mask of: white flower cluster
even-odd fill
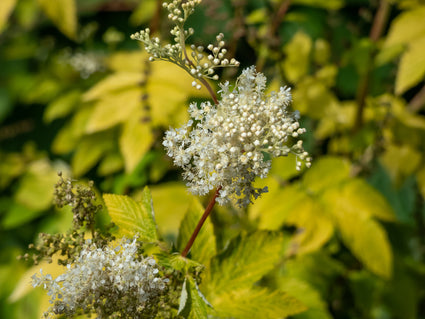
[[[297,170],[302,166],[300,160],[305,162],[308,168],[311,164],[311,159],[303,148],[301,139],[291,144],[291,140],[298,137],[307,130],[300,128],[298,112],[291,113],[286,109],[291,101],[290,88],[281,87],[279,92],[272,92],[269,97],[265,97],[266,77],[261,73],[257,73],[254,67],[246,68],[237,81],[235,90],[230,92],[228,83],[221,85],[221,100],[216,107],[207,102],[202,103],[199,107],[194,103],[190,105],[189,111],[192,118],[183,128],[167,130],[163,143],[169,156],[173,158],[176,165],[182,167],[184,171],[183,176],[188,181],[187,185],[192,193],[203,195],[215,188],[220,188],[217,200],[219,204],[224,204],[235,198],[239,206],[246,206],[268,189],[254,188],[253,183],[256,177],[265,178],[270,170],[272,157],[287,156],[290,152],[297,156]]]
[[[44,276],[41,269],[39,274],[32,275],[33,287],[42,286],[47,290],[50,297],[50,301],[53,305],[45,315],[56,314],[63,314],[70,316],[81,311],[95,313],[101,318],[105,318],[113,314],[119,314],[127,318],[145,318],[156,312],[159,298],[165,292],[168,279],[161,278],[155,260],[149,257],[144,258],[138,255],[138,248],[137,239],[130,241],[123,240],[115,249],[108,247],[102,249],[93,244],[89,244],[85,246],[75,264],[67,266],[68,271],[54,279],[48,274]]]

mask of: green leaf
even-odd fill
[[[190,251],[191,257],[189,257],[205,265],[209,265],[210,259],[216,255],[216,244],[213,226],[210,218],[207,218],[198,235]],[[201,203],[196,199],[194,199],[191,204],[180,226],[178,241],[179,250],[182,251],[189,240],[196,226],[203,215],[204,209]]]
[[[371,218],[371,207],[363,204],[355,194],[351,193],[350,186],[343,188],[335,188],[331,189],[324,194],[323,199],[325,206],[334,217],[343,241],[356,257],[372,272],[385,278],[390,278],[392,274],[392,250],[384,228],[378,223]]]
[[[132,172],[152,145],[154,141],[154,137],[151,126],[147,123],[142,121],[142,117],[139,111],[128,119],[123,126],[122,132],[119,141],[120,150],[124,158],[125,164],[126,172]]]
[[[320,295],[320,293],[307,283],[297,278],[292,278],[288,276],[282,276],[278,282],[278,286],[280,290],[284,291],[293,296],[303,303],[308,309],[304,312],[300,314],[294,316],[294,319],[332,319],[331,315],[327,309],[327,305]]]
[[[241,288],[231,291],[227,291],[219,294],[213,303],[215,309],[221,317],[229,318],[252,319],[262,318],[263,319],[268,319],[283,318],[303,312],[307,309],[300,301],[282,292],[276,291],[270,291],[264,288],[258,288],[252,289],[244,288],[246,289]]]
[[[47,106],[43,116],[43,120],[48,123],[58,118],[63,117],[67,115],[77,106],[80,101],[81,96],[81,92],[78,90],[73,90],[66,93],[61,96],[50,103]]]
[[[397,74],[396,79],[395,88],[395,92],[400,95],[423,80],[425,76],[425,32],[423,37],[410,44],[406,52],[402,55]]]
[[[38,0],[38,2],[41,7],[46,14],[53,22],[63,34],[72,39],[76,39],[77,23],[77,15],[76,4],[74,0],[57,0],[53,1],[49,0]]]
[[[14,8],[16,4],[17,0],[2,0],[0,3],[0,33],[4,30],[7,23],[8,19]]]
[[[96,102],[93,112],[86,126],[86,132],[91,133],[106,129],[114,126],[130,118],[138,109],[141,105],[140,99],[142,95],[141,88],[136,87],[106,95]]]
[[[115,223],[119,228],[119,233],[123,236],[130,238],[134,237],[137,233],[142,241],[153,242],[158,239],[151,197],[149,189],[145,187],[142,200],[140,203],[136,202],[128,196],[109,194],[104,194],[103,197],[110,216],[113,223]]]
[[[311,191],[315,193],[325,190],[329,187],[336,185],[341,182],[349,178],[350,174],[350,163],[341,158],[333,157],[322,157],[321,159],[313,163],[312,167],[308,170],[306,172],[303,178],[303,185]]]
[[[19,203],[12,203],[8,208],[7,212],[1,221],[1,224],[4,229],[12,229],[18,227],[31,221],[43,214],[43,211],[28,207]]]
[[[71,162],[73,172],[75,176],[81,176],[91,169],[101,158],[107,151],[113,148],[113,144],[111,144],[112,132],[105,133],[98,133],[84,136],[78,144],[77,148]]]
[[[393,20],[385,44],[385,48],[393,45],[402,44],[412,43],[425,35],[425,23],[417,23],[420,21],[425,21],[425,6],[418,6],[416,9],[404,12],[403,12]]]
[[[283,240],[281,235],[265,231],[259,231],[249,235],[239,235],[230,242],[225,251],[212,260],[208,285],[208,296],[213,295],[222,295],[223,293],[238,289],[249,288],[271,270],[281,257],[281,251]]]

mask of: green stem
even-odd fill
[[[186,246],[181,254],[181,256],[186,257],[190,250],[198,234],[207,218],[211,212],[215,204],[217,198],[221,189],[221,186],[216,189],[216,190],[215,194],[209,203],[191,236]]]

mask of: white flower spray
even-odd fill
[[[131,241],[123,239],[120,244],[114,248],[109,247],[99,248],[95,245],[89,243],[84,247],[75,263],[67,266],[68,270],[63,274],[54,279],[48,274],[44,275],[40,269],[40,275],[36,274],[32,276],[33,282],[33,287],[42,286],[47,290],[50,297],[50,302],[54,305],[45,313],[46,317],[61,314],[72,316],[81,312],[96,313],[99,318],[108,318],[112,315],[118,314],[127,318],[148,318],[155,317],[160,296],[165,293],[168,279],[162,278],[156,265],[156,261],[150,257],[144,258],[138,254],[138,246],[137,237]]]
[[[290,89],[286,87],[281,87],[279,92],[272,92],[270,96],[265,96],[266,77],[261,73],[257,73],[254,66],[244,70],[238,79],[234,90],[230,92],[229,83],[221,84],[221,99],[216,107],[207,102],[202,103],[199,107],[194,103],[190,105],[189,112],[192,119],[181,128],[168,130],[163,143],[169,156],[173,158],[176,165],[183,168],[183,176],[188,181],[187,185],[192,193],[200,195],[206,194],[214,188],[220,188],[217,202],[224,205],[234,198],[239,206],[246,206],[268,189],[254,188],[253,183],[256,177],[266,178],[271,166],[271,157],[286,156],[291,152],[297,156],[297,170],[301,167],[301,161],[305,161],[307,166],[311,166],[311,159],[303,148],[302,141],[296,139],[307,130],[300,128],[298,120],[299,116],[297,112],[292,113],[286,110],[291,101]]]

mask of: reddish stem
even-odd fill
[[[214,196],[209,203],[202,216],[196,227],[189,240],[185,248],[181,254],[182,257],[186,257],[194,242],[198,234],[207,218],[211,212],[215,204],[217,198],[221,189],[221,186],[217,188]]]

